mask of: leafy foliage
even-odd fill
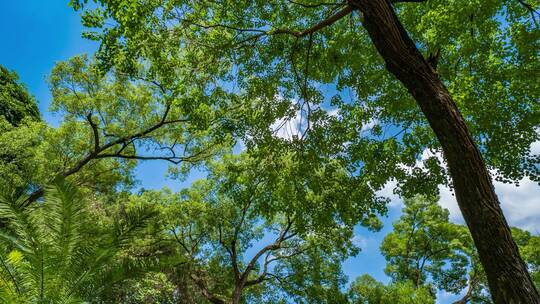
[[[409,304],[431,304],[436,303],[430,289],[423,286],[417,287],[416,288],[412,282],[405,282],[393,283],[386,286],[367,275],[362,275],[355,280],[349,289],[349,294],[353,304],[384,304],[388,303]]]
[[[521,230],[517,228],[512,228],[512,234],[516,241],[516,242],[520,249],[520,252],[523,256],[524,260],[528,265],[529,270],[535,284],[537,288],[540,288],[540,236],[531,234],[530,232]]]
[[[14,72],[10,71],[4,67],[0,65],[0,115],[4,117],[11,125],[19,125],[24,118],[35,120],[40,120],[40,116],[35,99],[30,95],[25,87],[19,82],[18,75]]]
[[[211,301],[233,301],[236,293],[241,294],[244,300],[269,302],[290,298],[309,303],[328,303],[341,294],[340,289],[345,281],[340,269],[340,261],[358,252],[351,242],[353,226],[360,223],[372,229],[381,228],[375,216],[377,210],[361,209],[365,214],[352,217],[345,202],[359,190],[347,184],[347,177],[339,167],[315,168],[311,170],[325,170],[324,174],[298,174],[295,163],[286,158],[263,164],[245,154],[238,156],[227,156],[220,161],[210,164],[208,177],[194,183],[191,188],[176,194],[169,193],[146,192],[138,199],[162,206],[164,231],[168,239],[176,245],[175,253],[178,257],[167,257],[174,263],[182,262],[181,268],[198,292]],[[341,185],[328,182],[332,177],[342,181]],[[269,170],[266,165],[279,166],[280,170]],[[307,206],[319,206],[314,209]],[[303,180],[309,176],[311,180]]]
[[[435,303],[438,290],[461,295],[464,303],[490,303],[486,278],[467,227],[449,222],[448,212],[435,203],[439,184],[450,184],[439,142],[407,91],[390,75],[363,28],[358,11],[347,11],[347,4],[312,1],[264,1],[97,0],[97,5],[71,0],[89,31],[84,36],[101,42],[95,57],[78,56],[56,65],[49,78],[53,99],[52,110],[61,117],[58,128],[40,121],[35,102],[18,81],[16,74],[0,68],[0,211],[0,300],[9,303],[255,303]],[[429,0],[419,4],[393,0],[398,15],[419,48],[431,61],[458,105],[492,173],[500,180],[514,183],[525,177],[539,181],[539,156],[530,151],[531,143],[539,140],[539,29],[536,23],[538,1],[453,1]],[[346,279],[340,264],[361,250],[352,243],[355,226],[379,231],[388,200],[377,195],[389,181],[397,182],[396,192],[406,198],[403,213],[381,245],[391,283],[382,284],[366,274],[356,279],[345,293]],[[139,161],[161,161],[169,163],[172,178],[183,178],[196,165],[207,175],[176,194],[166,189],[133,193],[134,171]],[[514,228],[513,235],[536,284],[540,287],[540,237]],[[310,32],[312,26],[345,10],[345,15]]]
[[[386,273],[396,282],[408,282],[417,288],[424,287],[433,290],[440,290],[462,296],[461,302],[455,303],[491,303],[485,274],[467,228],[461,225],[449,222],[448,217],[448,211],[439,206],[434,200],[423,197],[405,200],[405,205],[402,216],[394,224],[394,230],[386,236],[381,245],[381,252],[386,258],[387,262]],[[528,232],[514,227],[512,233],[521,252],[532,276],[537,284],[538,268],[537,242],[539,237]]]
[[[89,36],[102,42],[98,57],[104,67],[121,66],[128,71],[139,60],[147,62],[160,77],[172,77],[172,70],[183,69],[191,63],[182,60],[163,65],[165,58],[180,51],[183,56],[171,56],[179,59],[192,58],[192,64],[212,62],[212,79],[220,79],[223,87],[233,90],[251,115],[242,130],[249,134],[245,140],[273,146],[263,134],[277,119],[293,120],[298,118],[303,128],[299,138],[319,145],[317,149],[324,149],[324,142],[331,142],[338,155],[346,160],[349,165],[371,179],[372,187],[379,189],[387,180],[396,179],[401,191],[410,196],[420,192],[433,194],[440,183],[449,183],[443,161],[433,157],[417,162],[425,150],[440,151],[440,146],[412,98],[386,70],[383,62],[366,34],[356,13],[307,34],[308,29],[345,7],[347,3],[330,3],[283,1],[272,2],[228,1],[198,3],[166,0],[137,2],[100,0],[98,8],[84,8],[83,1],[71,1],[75,8],[83,10],[83,22],[89,29]],[[539,91],[537,54],[540,29],[536,24],[538,1],[447,2],[395,3],[400,19],[422,53],[426,55],[440,53],[437,69],[465,118],[487,162],[501,181],[516,181],[525,176],[538,180],[538,155],[532,155],[529,146],[540,138],[535,128],[539,125],[538,105]],[[339,124],[332,118],[323,114],[330,110],[337,110]],[[155,51],[155,45],[161,45],[160,51]]]
[[[394,230],[386,236],[381,246],[381,252],[386,258],[388,262],[385,272],[396,281],[407,281],[414,282],[415,286],[420,286],[426,284],[429,277],[435,280],[437,285],[450,292],[459,292],[467,282],[466,278],[467,266],[469,261],[466,253],[462,249],[469,247],[472,241],[467,231],[464,227],[448,222],[448,210],[443,209],[434,201],[419,197],[405,201],[405,206],[402,217],[393,225]]]
[[[49,187],[43,203],[29,208],[23,208],[24,196],[12,202],[10,199],[0,201],[0,218],[7,223],[0,236],[3,239],[0,256],[2,263],[3,300],[25,303],[75,303],[86,299],[91,300],[125,276],[133,275],[133,271],[126,271],[127,264],[117,264],[123,260],[115,256],[121,248],[129,241],[131,237],[153,217],[153,211],[147,208],[130,210],[112,229],[93,229],[86,202],[79,191],[70,182],[59,180],[53,186]]]

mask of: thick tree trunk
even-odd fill
[[[236,286],[233,292],[232,298],[231,301],[232,304],[239,304],[242,296],[242,288],[238,286]]]
[[[247,279],[247,275],[251,270],[246,269],[246,270],[235,283],[235,287],[232,294],[231,300],[231,304],[237,304],[241,303],[243,293],[244,289],[246,286]],[[248,268],[252,268],[252,266],[248,266]]]
[[[363,24],[378,51],[384,59],[388,70],[400,80],[416,100],[441,144],[450,172],[459,207],[470,230],[486,273],[490,289],[494,302],[498,304],[529,303],[540,303],[539,296],[528,273],[526,266],[521,258],[501,209],[488,171],[482,157],[469,132],[464,120],[447,90],[434,70],[420,53],[397,18],[391,5],[387,0],[350,0],[350,5],[360,10],[363,16]]]

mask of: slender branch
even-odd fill
[[[206,285],[205,281],[201,278],[200,278],[193,274],[190,274],[190,278],[192,279],[199,289],[205,298],[209,301],[214,304],[225,304],[226,302],[211,292],[210,291]]]
[[[322,6],[341,6],[345,4],[347,3],[340,3],[326,2],[322,2],[314,4],[309,4],[298,2],[299,1],[288,0],[288,2],[293,4],[301,6],[307,8],[316,8]]]
[[[240,279],[240,273],[235,245],[234,242],[230,242],[232,243],[230,249],[229,247],[223,240],[223,238],[221,224],[218,226],[219,238],[219,244],[225,248],[231,259],[232,266],[235,278],[235,282],[238,282]]]
[[[535,14],[539,16],[540,18],[540,13],[530,4],[522,0],[518,0],[518,1],[521,5],[525,7],[530,14],[533,21],[536,26],[536,27],[540,27],[535,15]]]
[[[474,266],[473,267],[473,271],[472,269],[470,276],[469,274],[468,287],[466,293],[462,298],[452,303],[453,304],[465,304],[469,302],[470,301],[475,288],[476,288],[478,283],[479,283],[478,273]]]
[[[246,32],[257,33],[234,44],[237,46],[252,40],[256,40],[264,36],[286,34],[291,35],[297,38],[301,38],[314,33],[333,24],[344,17],[350,14],[354,9],[350,6],[346,6],[329,17],[314,25],[306,29],[301,31],[290,29],[280,28],[271,30],[267,30],[251,28],[242,28],[230,25],[222,24],[201,24],[188,20],[183,19],[183,21],[189,24],[208,29],[215,28],[224,28],[233,30],[239,32]]]
[[[92,114],[91,112],[86,116],[86,120],[88,121],[93,132],[94,146],[94,151],[98,151],[100,144],[99,136],[99,132],[97,124],[93,122],[92,118]]]
[[[256,40],[264,36],[284,34],[288,34],[296,37],[301,38],[314,33],[333,24],[344,17],[350,14],[355,9],[354,6],[347,5],[340,10],[329,17],[310,27],[301,31],[297,30],[281,28],[270,30],[266,30],[251,28],[244,28],[223,24],[200,24],[190,20],[182,19],[183,22],[207,29],[216,28],[225,28],[241,32],[246,32],[259,33],[249,37],[235,44],[240,45],[251,40]],[[307,8],[311,8],[325,5],[328,6],[332,5],[337,6],[345,5],[345,3],[327,3],[323,2],[316,4],[305,4],[291,0],[287,0],[291,3],[302,6]],[[391,3],[404,3],[408,2],[417,3],[428,1],[426,0],[392,0]]]
[[[178,120],[168,121],[166,120],[171,107],[170,103],[167,104],[164,112],[158,123],[146,129],[136,133],[129,136],[121,137],[102,146],[90,153],[83,159],[77,163],[74,167],[70,169],[61,174],[62,177],[66,177],[71,175],[77,172],[85,165],[92,160],[96,158],[99,153],[108,149],[114,146],[138,139],[145,136],[162,127],[169,124],[180,122],[185,122],[188,120]]]
[[[283,242],[295,236],[297,234],[293,233],[289,234],[289,232],[292,226],[293,222],[292,220],[288,219],[287,225],[282,231],[275,241],[273,243],[266,246],[259,250],[250,261],[246,267],[241,277],[241,281],[246,282],[250,272],[252,271],[260,257],[269,251],[273,251],[281,248]]]
[[[173,234],[176,240],[186,252],[187,253],[190,255],[192,255],[192,253],[187,247],[183,241],[179,238],[175,230],[176,229],[170,229],[170,230]]]
[[[278,29],[270,31],[266,33],[272,35],[281,34],[289,34],[299,38],[312,34],[320,30],[333,24],[344,17],[350,14],[354,10],[350,5],[345,7],[326,19],[302,31],[298,31],[289,29]]]
[[[129,159],[144,160],[164,160],[170,162],[174,164],[178,164],[183,162],[192,161],[198,158],[196,157],[204,152],[200,152],[193,155],[183,157],[172,155],[174,156],[151,156],[131,155],[127,155],[119,153],[100,154],[95,157],[95,159],[110,158],[114,157],[115,158]]]
[[[311,127],[311,121],[310,123],[311,115],[311,109],[310,102],[308,94],[309,66],[310,62],[310,56],[313,43],[313,34],[309,34],[309,42],[307,51],[306,56],[304,74],[303,94],[304,96],[304,105],[305,103],[307,107],[307,111],[306,118],[307,124],[306,128],[301,137],[302,141],[302,143],[304,138],[309,131]],[[303,109],[303,104],[302,107]]]
[[[271,263],[279,260],[291,258],[295,256],[297,256],[303,253],[308,249],[307,248],[301,249],[297,250],[290,254],[283,255],[279,255],[271,257],[271,255],[269,251],[265,257],[265,261],[263,265],[263,270],[261,274],[256,278],[252,280],[247,280],[244,286],[246,286],[246,287],[258,284],[268,279],[269,274],[268,272],[268,268]]]
[[[250,196],[244,206],[242,207],[240,221],[235,225],[232,239],[230,242],[230,248],[226,245],[222,238],[222,233],[221,226],[219,226],[219,243],[225,248],[229,255],[231,259],[232,266],[235,277],[235,281],[239,284],[242,278],[240,272],[238,262],[237,246],[239,234],[242,227],[244,223],[249,209],[252,204],[255,194],[255,189],[252,190]],[[254,188],[257,188],[260,183],[260,180],[255,183]]]
[[[389,2],[393,3],[419,3],[427,1],[428,0],[393,0]]]
[[[60,177],[68,177],[78,172],[87,164],[91,161],[96,159],[108,157],[114,157],[136,159],[146,159],[151,160],[153,159],[164,160],[164,157],[134,156],[122,155],[121,152],[130,144],[137,140],[145,137],[163,126],[176,123],[187,122],[189,119],[183,119],[167,120],[172,105],[168,102],[164,111],[157,123],[145,129],[130,135],[118,138],[100,146],[99,145],[99,136],[97,133],[97,125],[92,120],[90,115],[86,117],[92,128],[94,133],[94,149],[72,167],[58,174],[55,178]],[[43,188],[41,187],[30,194],[25,203],[26,206],[43,196],[44,192]],[[100,154],[103,152],[117,145],[123,145],[117,153],[110,153]],[[169,160],[177,164],[187,158],[181,158],[183,159]]]
[[[263,270],[262,272],[256,279],[252,280],[247,280],[245,284],[246,287],[258,284],[264,280],[265,280],[268,272],[268,268],[269,264],[274,260],[269,257],[271,257],[271,253],[269,251],[266,255],[265,260],[263,266]]]

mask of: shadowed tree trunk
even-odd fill
[[[421,54],[399,21],[390,3],[386,0],[350,0],[350,5],[358,9],[363,15],[363,24],[376,48],[386,62],[386,68],[402,82],[417,102],[442,146],[452,179],[459,207],[470,230],[486,273],[490,289],[494,302],[498,304],[529,303],[540,303],[539,295],[535,288],[525,265],[511,236],[511,232],[500,207],[490,176],[482,157],[455,103],[433,68]]]

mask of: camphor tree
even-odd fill
[[[83,16],[84,25],[99,29],[86,35],[102,42],[99,54],[104,69],[118,64],[129,70],[132,63],[142,59],[162,75],[169,75],[177,60],[188,58],[194,62],[213,62],[211,69],[219,71],[212,77],[221,78],[224,88],[236,88],[239,98],[245,101],[262,101],[267,111],[275,110],[276,96],[297,100],[293,111],[278,113],[293,118],[299,114],[306,132],[298,140],[321,135],[310,121],[331,99],[343,124],[338,142],[331,143],[343,148],[342,156],[351,162],[354,171],[371,177],[371,188],[378,189],[391,178],[398,182],[398,191],[405,195],[420,192],[433,193],[439,183],[451,184],[485,270],[493,299],[497,303],[540,303],[539,297],[516,246],[494,191],[491,174],[503,181],[516,181],[525,176],[539,180],[538,156],[530,153],[530,144],[537,140],[539,83],[537,1],[419,1],[353,0],[341,2],[295,1],[139,1],[98,0],[99,8],[87,10]],[[420,155],[426,150],[443,152],[444,164],[432,157],[425,162],[426,166],[414,168]],[[180,59],[174,56],[179,48],[186,52]],[[70,1],[77,10],[85,1]],[[369,136],[363,126],[375,124]],[[261,138],[249,136],[253,140],[261,142]]]
[[[12,136],[15,134],[24,134],[19,131],[11,132],[19,128],[26,129],[28,125],[40,125],[40,116],[35,99],[30,95],[24,85],[19,82],[18,75],[14,72],[8,70],[4,67],[0,65],[0,140],[2,143],[0,150],[0,186],[1,190],[19,192],[25,190],[23,186],[25,180],[28,180],[30,174],[25,168],[28,163],[24,161],[34,152],[32,148],[38,143],[27,136],[23,141],[20,136]]]
[[[131,209],[115,217],[112,225],[100,227],[93,220],[91,209],[87,201],[73,184],[64,180],[57,180],[53,185],[47,188],[43,203],[24,207],[25,197],[13,200],[9,197],[0,199],[0,219],[7,224],[0,229],[0,279],[0,301],[7,303],[77,303],[96,300],[114,284],[137,274],[137,270],[148,261],[130,259],[116,255],[133,239],[131,238],[153,220],[156,212],[147,206]]]
[[[351,285],[348,292],[350,303],[355,304],[382,304],[386,303],[409,304],[431,304],[435,303],[435,299],[430,290],[429,287],[423,286],[416,287],[412,282],[398,282],[385,285],[377,281],[367,274],[356,278],[354,282]]]
[[[397,283],[410,283],[417,288],[421,287],[431,289],[433,296],[436,289],[462,296],[454,303],[458,304],[471,303],[491,303],[485,274],[470,235],[465,226],[449,222],[448,211],[436,203],[437,200],[419,196],[412,199],[406,199],[403,214],[393,225],[394,229],[385,237],[381,246],[381,252],[386,258],[387,262],[386,273]],[[540,237],[512,226],[512,234],[527,265],[534,282],[538,287],[538,241]]]
[[[435,290],[441,290],[455,294],[463,294],[462,298],[454,303],[492,303],[485,297],[490,295],[487,290],[485,274],[481,266],[469,232],[464,226],[449,222],[448,211],[437,204],[436,200],[418,196],[411,199],[406,199],[403,214],[393,225],[393,231],[386,235],[381,245],[381,252],[387,261],[385,272],[392,278],[393,282],[410,283],[416,288],[422,287],[427,288],[435,295]]]
[[[5,193],[10,193],[14,189],[21,189],[32,194],[27,199],[27,205],[43,196],[44,186],[58,178],[72,178],[75,183],[98,192],[113,192],[117,186],[132,184],[133,178],[131,173],[137,161],[144,160],[169,162],[177,171],[216,153],[230,142],[226,133],[227,115],[216,113],[216,107],[207,100],[214,95],[221,95],[219,91],[197,94],[197,88],[189,84],[188,80],[179,79],[174,83],[165,83],[155,78],[145,79],[152,72],[140,67],[137,75],[129,77],[117,71],[102,74],[90,58],[79,56],[56,65],[51,74],[49,80],[53,97],[52,110],[61,117],[59,127],[55,128],[38,121],[30,121],[16,127],[6,122],[0,122],[1,153],[9,153],[14,156],[9,159],[0,159],[0,179],[6,187]],[[228,111],[227,106],[222,102],[219,110]],[[187,97],[186,90],[191,91]]]
[[[179,284],[190,285],[179,298],[202,296],[211,303],[276,303],[287,299],[302,303],[333,303],[346,301],[346,296],[341,292],[345,279],[340,266],[344,259],[356,253],[358,249],[352,243],[353,227],[359,223],[371,229],[381,228],[375,214],[379,212],[374,206],[384,207],[383,201],[376,204],[367,202],[372,199],[361,192],[343,168],[323,163],[314,163],[311,172],[298,171],[298,164],[289,155],[263,164],[244,153],[238,156],[228,155],[223,159],[210,165],[208,178],[198,181],[190,188],[175,194],[171,193],[147,192],[137,199],[150,204],[161,205],[165,236],[176,246],[177,259],[169,255],[168,259],[173,262],[169,268],[175,267],[190,280]],[[358,208],[350,207],[351,198]]]
[[[19,81],[18,75],[14,72],[10,71],[4,67],[0,65],[0,116],[3,116],[11,125],[19,125],[22,120],[26,117],[35,120],[40,120],[40,114],[35,99],[29,94],[27,90]]]
[[[512,234],[519,248],[525,262],[528,266],[530,272],[537,289],[540,289],[540,235],[534,235],[527,231],[522,230],[512,226]]]

